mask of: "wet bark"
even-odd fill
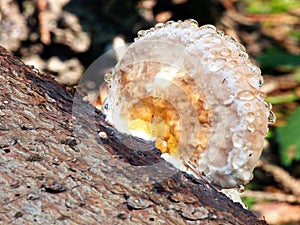
[[[66,88],[53,80],[50,76],[40,73],[32,67],[24,65],[19,59],[12,56],[4,49],[0,47],[0,211],[0,224],[188,224],[267,224],[263,221],[259,221],[251,212],[244,209],[238,204],[233,202],[205,181],[196,179],[176,169],[162,159],[152,143],[126,135],[121,134],[104,121],[104,117],[100,112],[83,100],[84,92],[80,89]]]

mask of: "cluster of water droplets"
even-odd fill
[[[108,84],[110,84],[112,80],[115,73],[115,69],[114,68],[109,71],[110,72],[105,73],[104,77],[104,81]]]
[[[251,170],[247,169],[247,160],[252,154],[252,150],[256,152],[255,147],[247,146],[245,133],[255,134],[260,132],[262,127],[266,131],[265,121],[268,111],[268,123],[271,124],[275,123],[276,117],[272,110],[272,104],[265,102],[266,95],[260,90],[263,85],[263,79],[259,68],[250,62],[249,57],[244,46],[237,41],[234,37],[228,36],[222,31],[218,31],[215,26],[208,24],[199,27],[197,21],[191,19],[183,21],[169,21],[165,23],[158,23],[154,27],[147,30],[140,30],[137,34],[135,41],[146,39],[147,40],[154,40],[158,37],[164,36],[166,39],[171,41],[176,40],[182,42],[191,53],[194,53],[205,66],[208,71],[215,74],[220,77],[226,77],[224,81],[228,87],[227,99],[222,103],[229,108],[232,103],[237,103],[237,113],[240,118],[239,125],[233,131],[232,140],[233,148],[230,161],[234,170],[245,166],[245,170],[239,169],[239,175],[242,180],[248,180],[251,175]],[[114,78],[115,70],[113,69],[104,75],[104,80],[110,87]],[[260,108],[263,104],[266,108],[264,109]]]
[[[198,21],[191,19],[183,21],[169,21],[165,23],[158,23],[154,27],[147,30],[140,30],[137,34],[138,37],[135,40],[143,39],[143,37],[150,36],[154,33],[160,31],[160,32],[173,33],[163,29],[171,28],[175,30],[180,26],[181,37],[186,40],[190,38],[194,45],[203,45],[204,52],[201,58],[209,70],[213,72],[222,71],[225,65],[229,66],[233,70],[237,68],[241,65],[243,65],[242,70],[247,69],[245,79],[250,87],[249,90],[241,90],[235,94],[233,89],[228,91],[233,93],[228,95],[228,99],[224,101],[224,105],[229,105],[236,101],[240,101],[243,106],[238,112],[242,115],[245,115],[245,120],[248,125],[248,129],[251,133],[255,131],[255,127],[253,123],[255,119],[261,119],[261,115],[256,115],[254,112],[250,111],[253,107],[251,105],[252,100],[255,98],[263,103],[266,97],[265,93],[261,92],[260,89],[263,85],[263,81],[260,69],[249,61],[249,57],[244,46],[231,36],[227,36],[223,31],[218,31],[215,26],[209,24],[198,27]],[[269,112],[268,124],[273,124],[277,118],[271,109],[271,104],[265,103]],[[116,71],[112,70],[108,73],[106,73],[104,79],[110,85]],[[183,28],[189,28],[193,27],[194,31],[193,34]],[[188,46],[192,51],[195,51],[192,44]],[[238,82],[236,79],[229,82]],[[241,73],[241,71],[237,71],[236,74]],[[231,87],[235,90],[235,85]],[[253,87],[255,91],[251,91]],[[227,45],[224,48],[224,43]]]

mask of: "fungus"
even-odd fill
[[[185,20],[176,22],[170,21],[164,24],[160,23],[148,30],[139,31],[134,43],[130,45],[124,56],[111,72],[105,75],[105,79],[109,87],[107,98],[102,109],[108,121],[120,131],[148,140],[155,140],[156,147],[162,152],[162,157],[179,169],[198,177],[203,176],[214,184],[223,188],[232,188],[247,183],[252,177],[252,172],[261,154],[263,147],[264,138],[268,130],[268,123],[273,123],[275,118],[271,110],[271,105],[265,102],[265,94],[260,90],[263,83],[260,69],[250,62],[244,47],[234,39],[217,30],[213,25],[198,26],[197,22],[193,20]]]

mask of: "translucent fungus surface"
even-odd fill
[[[224,188],[231,188],[248,182],[252,177],[252,172],[261,154],[264,138],[268,130],[268,122],[274,122],[275,118],[270,105],[264,102],[265,94],[260,90],[263,83],[260,69],[251,63],[244,47],[234,39],[217,30],[213,25],[198,26],[197,22],[193,20],[175,22],[171,21],[164,24],[159,24],[148,30],[139,31],[134,43],[129,47],[123,58],[116,66],[112,72],[107,74],[104,78],[110,87],[103,111],[107,115],[107,120],[115,126],[119,131],[143,138],[147,140],[154,140],[157,148],[161,150],[163,158],[182,170],[192,174],[198,177],[204,175],[211,182]]]

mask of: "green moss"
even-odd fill
[[[256,202],[256,199],[252,197],[242,197],[242,200],[245,205],[250,209],[251,209]]]
[[[287,11],[295,7],[300,7],[300,2],[297,0],[243,0],[243,1],[246,5],[246,11],[249,13],[268,14],[273,13],[278,13]]]
[[[282,127],[279,127],[276,129],[277,133],[277,138],[279,146],[279,151],[281,159],[283,165],[288,166],[295,160],[296,161],[300,160],[300,137],[299,139],[300,133],[300,107],[298,107],[289,117],[286,126]]]
[[[282,67],[289,68],[293,68],[297,66],[300,66],[300,55],[297,55],[291,54],[277,47],[274,46],[269,48],[257,57],[257,60],[260,64],[262,68],[277,68]]]

